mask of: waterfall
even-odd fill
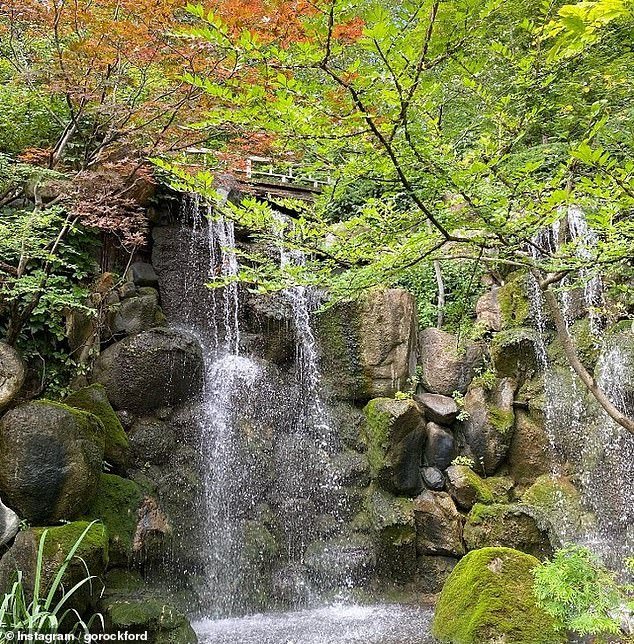
[[[199,451],[203,466],[203,491],[200,503],[200,569],[198,591],[203,616],[221,618],[279,606],[298,607],[323,601],[324,593],[336,591],[338,584],[349,588],[351,579],[344,579],[336,556],[322,569],[311,568],[308,560],[325,533],[316,524],[315,516],[323,517],[329,538],[341,533],[344,498],[332,465],[337,449],[321,384],[317,341],[312,328],[312,316],[319,303],[316,293],[302,286],[288,288],[276,296],[285,313],[295,346],[295,360],[283,369],[250,353],[248,331],[243,328],[242,301],[237,279],[239,268],[234,225],[220,216],[196,195],[185,197],[182,226],[178,229],[181,285],[178,293],[166,294],[170,321],[197,336],[203,350],[205,377],[203,392],[195,414]],[[305,261],[299,253],[287,253],[279,243],[280,263],[285,266]],[[211,291],[206,284],[217,278],[226,278],[226,286]]]

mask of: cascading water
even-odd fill
[[[535,349],[544,376],[545,408],[545,428],[552,448],[554,477],[560,477],[572,469],[577,476],[584,507],[595,516],[579,523],[579,517],[570,517],[570,500],[562,494],[555,512],[557,519],[555,530],[562,543],[574,541],[588,545],[601,556],[605,563],[617,570],[622,570],[625,557],[630,556],[634,548],[634,508],[631,501],[634,497],[634,437],[610,419],[587,391],[572,369],[559,368],[549,363],[546,352],[546,320],[542,295],[535,280],[529,292],[533,320],[540,336]],[[617,407],[630,416],[634,415],[634,404],[624,393],[633,365],[629,365],[627,355],[609,339],[603,343],[597,368],[597,382]],[[567,228],[580,257],[588,258],[597,242],[596,234],[589,228],[582,209],[573,206],[567,210]],[[597,338],[601,328],[601,319],[597,312],[603,301],[603,291],[600,277],[586,276],[583,292],[584,309],[587,314],[592,335]],[[571,329],[574,321],[574,291],[564,290],[559,296],[567,328]],[[547,237],[547,249],[552,252],[556,249],[559,228],[558,221],[555,227],[541,232],[540,241]]]

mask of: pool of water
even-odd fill
[[[192,624],[202,644],[421,644],[430,644],[434,641],[429,633],[433,613],[431,608],[401,605],[381,604],[377,605],[334,605],[320,608],[289,612],[257,614],[244,617],[215,620],[203,619]]]

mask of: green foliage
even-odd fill
[[[451,463],[452,465],[463,466],[467,467],[473,470],[475,463],[474,459],[466,456],[460,455],[453,459]]]
[[[582,635],[595,634],[617,634],[621,631],[618,615],[627,602],[624,589],[619,586],[613,574],[604,568],[596,556],[587,548],[570,544],[557,552],[553,559],[536,568],[534,572],[535,581],[534,590],[539,605],[556,620],[561,627]]]
[[[49,530],[44,530],[40,538],[38,547],[32,597],[25,587],[22,571],[18,571],[17,576],[9,591],[4,597],[0,605],[0,635],[21,633],[26,634],[57,634],[63,626],[66,632],[72,626],[71,632],[78,635],[90,633],[90,629],[97,620],[103,622],[101,615],[95,614],[86,622],[75,610],[67,607],[68,603],[79,590],[86,585],[90,585],[94,578],[86,569],[86,577],[67,590],[62,583],[65,572],[78,553],[83,543],[95,525],[94,522],[87,525],[70,549],[56,572],[50,587],[44,592],[43,585],[43,575],[46,562],[46,541]]]
[[[456,418],[460,421],[464,421],[469,419],[469,412],[465,408],[465,396],[459,391],[455,391],[452,393],[452,397],[458,406],[459,412]]]

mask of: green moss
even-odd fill
[[[516,327],[521,326],[525,324],[530,314],[530,302],[527,296],[526,280],[527,278],[525,274],[520,272],[514,272],[509,277],[506,282],[498,291],[498,298],[503,328]]]
[[[376,475],[380,469],[384,466],[385,456],[387,450],[389,446],[389,440],[390,430],[394,420],[393,416],[385,409],[385,402],[391,399],[380,398],[370,400],[363,410],[366,418],[365,431],[365,441],[367,448],[368,461],[373,475]]]
[[[92,519],[99,519],[107,528],[110,540],[111,558],[114,564],[126,564],[132,553],[132,545],[138,521],[138,509],[143,499],[143,493],[140,487],[133,481],[109,474],[102,474],[100,480],[96,494],[85,516]]]
[[[493,499],[495,503],[507,503],[510,496],[510,492],[514,486],[515,482],[511,477],[505,476],[498,476],[494,477],[489,477],[486,479],[486,483],[492,494]]]
[[[488,419],[491,426],[502,435],[506,435],[513,427],[515,418],[513,410],[506,410],[490,404],[487,408],[488,414]]]
[[[65,404],[74,408],[89,412],[98,418],[103,423],[104,439],[104,456],[107,461],[118,466],[126,466],[129,449],[129,440],[120,421],[108,400],[104,387],[100,384],[94,384],[77,391],[66,398]]]
[[[145,583],[141,575],[137,572],[122,568],[116,568],[108,571],[105,579],[106,593],[127,594],[141,590]]]
[[[92,441],[103,449],[105,446],[105,440],[103,426],[100,420],[92,414],[69,405],[59,402],[42,399],[33,402],[32,404],[42,406],[48,408],[55,408],[68,414],[72,415],[82,436]]]
[[[586,368],[591,371],[593,370],[598,358],[600,350],[600,342],[598,338],[592,334],[589,321],[586,317],[575,322],[570,328],[570,332],[577,354]],[[560,339],[556,336],[553,341],[548,347],[547,353],[550,361],[560,366],[569,367],[569,362],[565,355]]]
[[[87,521],[76,521],[65,525],[46,528],[34,528],[33,531],[37,544],[45,531],[47,531],[43,554],[45,561],[61,563],[65,558],[91,523]],[[100,523],[95,523],[83,538],[74,556],[88,560],[93,560],[96,552],[105,567],[108,561],[108,535],[106,527]]]
[[[512,376],[525,371],[535,370],[538,365],[536,357],[536,348],[540,340],[538,332],[531,328],[521,327],[505,329],[495,334],[491,343],[490,352],[496,372],[500,377]]]
[[[515,644],[555,644],[566,641],[564,634],[558,632],[552,619],[537,605],[533,592],[533,570],[540,564],[536,558],[509,548],[493,547],[472,551],[459,562],[445,583],[437,605],[432,630],[433,635],[441,641],[457,644],[483,644],[489,642],[507,642]]]
[[[470,467],[463,465],[456,465],[455,468],[459,468],[460,476],[467,480],[468,485],[475,493],[476,501],[484,504],[493,503],[494,497],[488,482],[483,479],[474,471]]]

